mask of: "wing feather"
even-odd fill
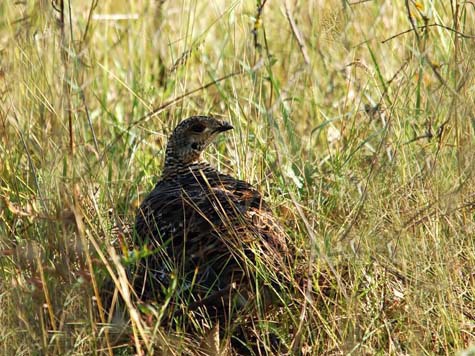
[[[257,190],[248,183],[208,168],[205,172],[193,170],[172,181],[160,181],[142,203],[136,218],[135,229],[141,238],[156,247],[163,247],[168,260],[164,260],[163,254],[157,254],[148,264],[158,265],[155,270],[165,272],[170,265],[180,266],[185,278],[192,279],[206,291],[212,288],[220,290],[239,279],[245,278],[245,260],[254,261],[257,254],[266,259],[276,258],[287,253],[285,235]]]

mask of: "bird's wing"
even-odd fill
[[[262,239],[268,243],[274,248],[286,252],[285,234],[275,219],[258,191],[248,183],[214,171],[202,175],[198,172],[191,172],[181,177],[180,181],[174,182],[159,182],[142,204],[136,218],[135,229],[139,236],[154,239],[160,238],[163,242],[171,237],[188,239],[205,237],[206,235],[219,233],[228,235],[234,231],[242,234],[245,230],[256,238]]]
[[[218,281],[224,285],[228,283],[235,271],[242,271],[245,260],[253,263],[258,259],[266,259],[269,266],[274,265],[279,258],[287,253],[285,234],[264,202],[259,192],[246,182],[215,172],[202,175],[196,171],[182,176],[178,182],[159,182],[142,204],[137,215],[135,228],[139,236],[151,242],[158,249],[153,259],[156,265],[169,265],[165,270],[171,271],[178,264],[186,271],[193,271],[196,267],[201,271],[194,278],[206,288]],[[164,267],[155,267],[156,271]]]
[[[188,209],[193,212],[190,217],[190,225],[195,227],[192,235],[197,246],[203,246],[199,249],[205,251],[215,249],[219,251],[222,256],[232,256],[237,261],[255,263],[259,259],[270,268],[277,269],[285,264],[285,259],[288,253],[286,234],[281,227],[266,204],[261,195],[253,186],[248,183],[220,173],[208,174],[204,180],[197,179],[197,184],[193,186],[193,191],[187,191],[188,196],[184,199]],[[207,253],[201,253],[202,257]]]

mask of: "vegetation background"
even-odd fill
[[[320,1],[199,1],[27,0],[0,2],[0,325],[0,353],[5,355],[42,354],[132,353],[152,348],[160,333],[133,320],[135,340],[115,347],[107,342],[107,325],[96,315],[100,265],[115,255],[109,244],[120,221],[130,222],[138,204],[160,174],[167,134],[181,119],[194,114],[210,114],[230,120],[236,129],[208,151],[207,158],[221,169],[255,184],[264,194],[300,251],[297,257],[307,276],[306,290],[287,297],[295,301],[296,308],[285,310],[273,327],[293,354],[450,354],[469,349],[475,341],[475,189],[474,185],[475,71],[475,3],[471,1]],[[169,352],[185,352],[188,340],[161,334],[161,342],[170,338]],[[127,248],[119,233],[118,247]]]

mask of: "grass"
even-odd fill
[[[167,135],[180,120],[194,114],[211,114],[229,119],[236,129],[207,152],[207,159],[222,170],[253,183],[263,193],[300,252],[295,258],[299,266],[305,266],[306,286],[314,288],[311,300],[298,291],[282,297],[293,302],[274,323],[262,321],[255,330],[273,329],[293,353],[314,354],[451,354],[471,349],[475,339],[474,274],[475,257],[474,184],[475,62],[475,11],[472,3],[459,1],[355,2],[338,1],[260,2],[245,1],[119,2],[109,0],[84,2],[30,1],[0,4],[0,278],[0,354],[76,354],[144,351],[159,343],[178,353],[195,345],[185,335],[165,333],[136,320],[132,341],[115,347],[105,341],[107,328],[95,314],[102,257],[109,262],[115,252],[110,243],[116,221],[131,221],[139,203],[160,175]],[[112,273],[120,272],[118,265],[111,262]],[[114,245],[128,247],[123,241]]]

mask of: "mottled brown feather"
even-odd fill
[[[170,274],[178,275],[180,279],[190,282],[190,289],[196,301],[235,285],[240,290],[250,289],[254,285],[256,277],[249,265],[260,259],[271,270],[278,270],[285,262],[287,251],[285,235],[258,191],[248,183],[219,172],[201,159],[201,153],[212,141],[217,133],[230,129],[230,125],[208,117],[191,117],[177,126],[169,140],[163,176],[142,203],[136,217],[135,228],[141,244],[147,243],[155,249],[155,253],[144,261],[144,267],[138,270],[135,288],[141,299],[158,299],[160,287],[167,287]],[[207,129],[200,135],[194,131],[204,127]],[[190,153],[190,147],[198,148]]]

